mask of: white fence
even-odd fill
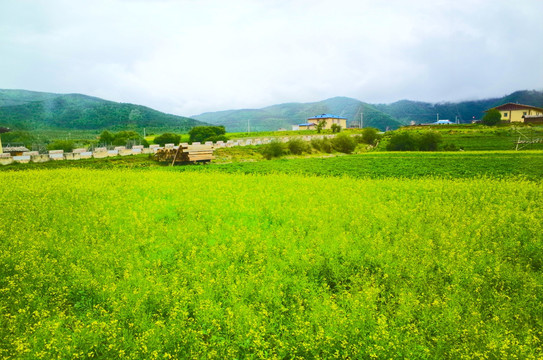
[[[0,165],[7,165],[13,163],[25,163],[32,162],[37,163],[41,162],[65,160],[75,160],[95,158],[103,158],[119,156],[126,156],[142,154],[153,154],[164,147],[154,144],[146,148],[143,146],[133,146],[130,150],[123,146],[117,146],[112,151],[104,147],[94,149],[94,151],[89,151],[85,148],[74,149],[71,153],[66,153],[62,150],[52,150],[45,154],[40,154],[36,151],[26,152],[21,156],[11,156],[8,153],[0,154]],[[286,137],[243,139],[223,141],[219,141],[214,144],[206,141],[205,145],[213,145],[217,148],[228,147],[259,145],[268,144],[273,141],[286,142],[293,138],[298,138],[308,142],[314,139],[321,139],[325,137],[331,138],[336,135],[307,135],[301,136]],[[177,148],[179,145],[171,144],[166,144],[164,148]],[[187,143],[181,143],[180,145],[189,145]],[[194,142],[193,145],[198,145],[198,142]]]

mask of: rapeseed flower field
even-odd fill
[[[348,176],[325,177],[297,174],[255,174],[145,170],[98,170],[73,168],[0,172],[0,359],[76,359],[80,358],[125,359],[339,359],[442,358],[469,359],[538,359],[543,357],[543,220],[543,188],[538,180],[480,178],[361,179]]]

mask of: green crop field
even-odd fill
[[[543,356],[543,221],[543,186],[535,175],[510,177],[498,176],[397,178],[393,172],[386,178],[359,177],[346,170],[347,175],[331,176],[291,173],[237,173],[185,171],[159,168],[131,168],[107,169],[73,168],[37,168],[0,173],[0,358],[15,359],[125,358],[130,359],[204,358],[229,359],[261,358],[292,359],[358,358],[473,359],[499,358],[538,359]]]
[[[25,171],[32,169],[86,168],[93,169],[115,169],[146,170],[160,168],[166,171],[181,172],[219,172],[253,174],[266,174],[281,173],[326,176],[349,176],[355,178],[414,178],[437,177],[449,179],[483,177],[506,179],[521,178],[536,181],[543,180],[543,152],[539,151],[421,152],[372,152],[358,155],[340,156],[315,156],[308,158],[286,158],[268,161],[263,159],[255,146],[249,146],[217,150],[217,157],[226,159],[225,154],[235,162],[203,165],[192,165],[169,167],[169,163],[158,163],[148,155],[141,155],[100,159],[89,159],[74,161],[55,161],[44,163],[13,164],[0,167],[0,172]],[[261,161],[243,161],[244,158],[258,159]]]
[[[543,180],[543,151],[500,151],[486,152],[375,152],[358,155],[288,159],[281,159],[268,161],[246,162],[236,162],[225,164],[212,164],[208,166],[194,166],[176,167],[176,171],[191,171],[245,173],[260,173],[264,174],[277,173],[301,174],[327,176],[349,176],[357,178],[385,178],[389,177],[406,178],[432,177],[451,178],[469,178],[485,176],[495,178],[503,178],[520,177],[532,180]]]

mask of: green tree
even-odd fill
[[[62,150],[65,152],[71,152],[74,148],[75,146],[73,141],[67,140],[55,140],[47,145],[47,150]]]
[[[154,143],[163,146],[168,143],[179,144],[181,139],[181,136],[173,133],[165,133],[163,134],[158,136],[153,139]]]
[[[104,130],[100,135],[99,139],[99,143],[105,145],[109,145],[113,143],[114,138],[114,134],[106,130]]]
[[[491,126],[497,125],[501,120],[501,114],[499,110],[495,109],[488,110],[481,120],[484,125]]]
[[[23,144],[28,147],[31,147],[32,144],[37,143],[44,142],[48,142],[48,140],[43,138],[43,136],[39,137],[39,138],[31,133],[27,131],[13,131],[11,132],[7,132],[2,134],[2,139],[4,143],[4,147],[7,144]]]
[[[341,126],[337,124],[332,124],[331,127],[332,133],[339,133],[341,130]]]
[[[321,133],[323,128],[324,128],[326,123],[325,120],[321,120],[317,123],[316,127],[317,133]]]
[[[198,142],[213,141],[208,139],[226,134],[224,126],[198,126],[193,128],[189,132],[189,142],[193,143],[194,142]]]
[[[112,142],[113,145],[120,146],[125,146],[131,143],[142,143],[143,141],[142,137],[136,132],[134,131],[120,131],[114,134],[114,138]]]

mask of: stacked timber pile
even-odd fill
[[[158,150],[155,155],[155,159],[159,161],[171,161],[173,166],[174,163],[199,162],[208,162],[214,159],[213,152],[215,148],[211,145],[196,145],[180,144],[177,149],[173,148],[166,148]]]

